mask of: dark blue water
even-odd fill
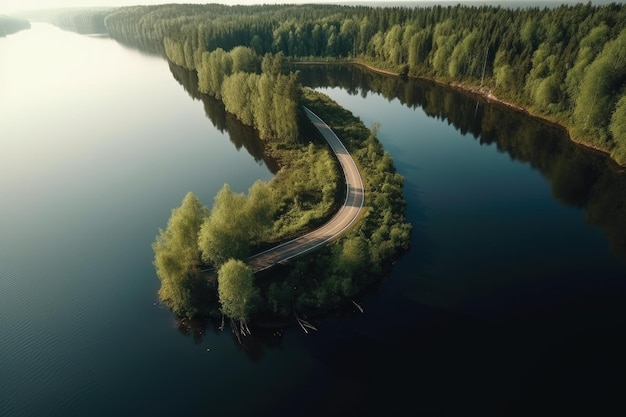
[[[390,279],[368,305],[370,318],[348,327],[355,333],[332,348],[335,369],[342,369],[358,387],[361,399],[357,409],[365,413],[415,415],[550,415],[575,412],[610,413],[621,410],[620,375],[626,368],[621,352],[626,346],[622,339],[626,325],[625,174],[602,156],[572,144],[559,129],[477,100],[425,83],[394,82],[353,69],[336,71],[326,84],[334,86],[349,78],[351,86],[318,88],[360,117],[366,125],[380,124],[379,136],[404,178],[409,219],[414,227],[411,250],[396,265]],[[315,69],[302,69],[305,82],[324,85]],[[401,374],[411,381],[403,384]]]
[[[255,145],[241,140],[247,131],[236,126],[212,102],[194,100],[176,80],[185,76],[159,58],[125,48],[111,40],[76,35],[36,24],[33,29],[0,40],[0,374],[0,416],[269,415],[301,416],[392,415],[502,415],[561,414],[581,411],[597,415],[621,410],[626,296],[624,174],[601,157],[569,144],[552,127],[431,85],[399,84],[374,75],[333,74],[334,80],[347,80],[344,89],[317,73],[317,85],[368,124],[381,122],[380,137],[404,177],[409,219],[414,227],[412,246],[379,288],[359,301],[365,309],[321,320],[318,333],[305,334],[298,328],[257,330],[240,346],[231,334],[200,326],[196,333],[178,327],[170,312],[157,304],[158,280],[153,270],[151,243],[188,190],[195,192],[207,205],[224,182],[243,192],[257,179],[272,178]]]
[[[110,39],[84,37],[41,24],[32,29],[0,40],[0,212],[0,416],[132,415],[144,409],[155,411],[165,402],[174,411],[178,406],[169,387],[188,377],[194,353],[206,361],[205,350],[179,335],[170,312],[156,305],[158,284],[152,264],[152,244],[160,228],[164,228],[172,208],[178,206],[187,191],[194,191],[207,205],[225,181],[238,191],[245,191],[255,180],[273,177],[266,167],[232,144],[227,133],[218,131],[207,118],[201,102],[193,101],[174,80],[166,61],[124,48]],[[245,365],[246,357],[233,352],[234,346],[227,335],[221,344]],[[219,345],[214,347],[214,359],[221,362]]]

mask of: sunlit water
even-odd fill
[[[76,35],[36,23],[32,29],[0,40],[0,417],[32,416],[241,415],[251,416],[442,415],[528,415],[540,410],[599,410],[619,403],[618,381],[624,373],[623,344],[626,268],[620,256],[611,252],[607,230],[618,230],[586,208],[559,201],[563,191],[545,178],[556,176],[535,168],[543,163],[519,161],[492,144],[482,144],[444,119],[429,117],[421,110],[370,92],[353,96],[338,88],[322,89],[369,124],[381,121],[380,137],[404,177],[409,219],[414,227],[411,247],[378,291],[359,300],[366,311],[321,321],[318,332],[306,335],[296,327],[278,332],[258,330],[240,347],[228,331],[185,337],[177,329],[171,313],[157,305],[158,280],[153,269],[151,243],[187,191],[194,191],[207,205],[224,182],[243,192],[256,180],[272,177],[271,172],[211,124],[201,102],[193,100],[174,79],[166,61],[128,49],[109,39]]]
[[[191,360],[190,355],[207,353],[177,334],[170,312],[155,306],[158,283],[152,264],[151,245],[159,229],[165,227],[171,209],[179,205],[186,191],[194,191],[207,205],[225,181],[238,191],[245,191],[256,179],[269,179],[273,175],[244,151],[237,151],[226,134],[217,131],[206,117],[202,104],[191,99],[172,77],[166,61],[128,49],[109,39],[81,36],[36,23],[32,29],[0,40],[0,405],[0,415],[130,415],[143,409],[156,411],[163,405],[177,411],[170,386],[179,384],[191,371],[179,361]],[[228,337],[222,339],[230,352],[233,347]]]

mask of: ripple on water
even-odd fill
[[[49,303],[54,297],[42,297],[36,285],[37,278],[25,273],[4,259],[0,259],[0,416],[28,416],[37,414],[43,404],[59,407],[63,402],[63,409],[69,410],[96,389],[97,379],[93,377],[95,364],[89,347],[103,342],[96,337],[87,339],[86,334],[93,323],[89,322],[90,311],[94,308],[93,303],[80,302],[76,294],[69,293],[58,305],[46,306],[41,303]],[[44,319],[51,317],[51,310],[58,319],[51,322]],[[77,282],[81,277],[70,277],[70,281]]]

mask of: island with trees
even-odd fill
[[[164,55],[174,65],[197,73],[198,92],[215,98],[244,125],[253,127],[281,169],[271,182],[254,184],[246,195],[233,193],[227,185],[218,194],[211,209],[204,207],[193,194],[187,195],[155,242],[155,264],[162,283],[160,294],[176,314],[190,316],[226,313],[243,325],[249,317],[277,316],[288,317],[298,312],[324,311],[357,296],[374,283],[408,243],[410,227],[405,221],[401,177],[395,173],[393,163],[374,136],[359,120],[326,98],[302,86],[293,62],[324,62],[363,65],[401,77],[419,77],[468,90],[564,126],[572,140],[606,153],[619,165],[626,165],[626,6],[618,4],[595,6],[588,3],[550,8],[482,6],[381,7],[326,5],[171,5],[124,7],[80,16],[80,30],[103,29],[116,40]],[[338,165],[322,139],[306,130],[305,106],[312,109],[333,127],[359,165],[365,182],[367,212],[347,236],[311,255],[283,268],[280,280],[263,275],[251,275],[244,262],[250,254],[321,225],[333,213],[342,197]],[[208,285],[205,270],[211,265],[217,277]],[[69,28],[77,22],[65,15],[58,23]]]
[[[188,193],[179,208],[174,210],[165,230],[161,231],[154,245],[156,269],[161,281],[160,297],[177,315],[191,317],[228,315],[244,333],[250,318],[275,319],[290,319],[299,314],[312,314],[329,311],[352,302],[377,283],[400,253],[409,246],[411,227],[404,218],[405,204],[402,192],[403,178],[396,173],[391,158],[375,137],[375,133],[365,127],[359,120],[324,96],[311,90],[300,88],[299,102],[319,114],[332,125],[356,160],[366,189],[364,211],[358,222],[341,238],[307,256],[256,274],[246,261],[254,254],[318,227],[334,214],[346,192],[337,162],[324,141],[315,130],[301,130],[295,138],[287,141],[266,140],[272,156],[278,158],[281,169],[270,182],[255,182],[245,194],[234,193],[226,184],[216,196],[211,209],[206,208],[193,193]],[[310,123],[297,108],[297,125],[305,126]]]
[[[30,29],[31,25],[29,21],[25,19],[11,16],[0,15],[0,38],[23,30]]]

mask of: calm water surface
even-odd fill
[[[32,29],[0,40],[0,416],[271,415],[525,415],[583,410],[601,412],[620,405],[624,346],[626,281],[624,177],[602,159],[564,142],[552,128],[428,85],[399,85],[384,78],[340,71],[329,79],[324,73],[303,71],[303,82],[322,89],[368,124],[381,122],[380,137],[404,177],[409,217],[414,226],[412,246],[379,290],[361,300],[366,314],[350,313],[320,322],[318,333],[306,335],[299,330],[258,331],[240,347],[229,333],[210,330],[192,335],[179,330],[169,311],[156,305],[158,284],[152,265],[151,243],[187,191],[194,191],[207,205],[224,182],[243,192],[256,180],[273,177],[258,145],[249,141],[250,132],[225,115],[216,103],[198,97],[187,84],[193,78],[154,56],[145,55],[105,38],[81,36],[36,23]]]

